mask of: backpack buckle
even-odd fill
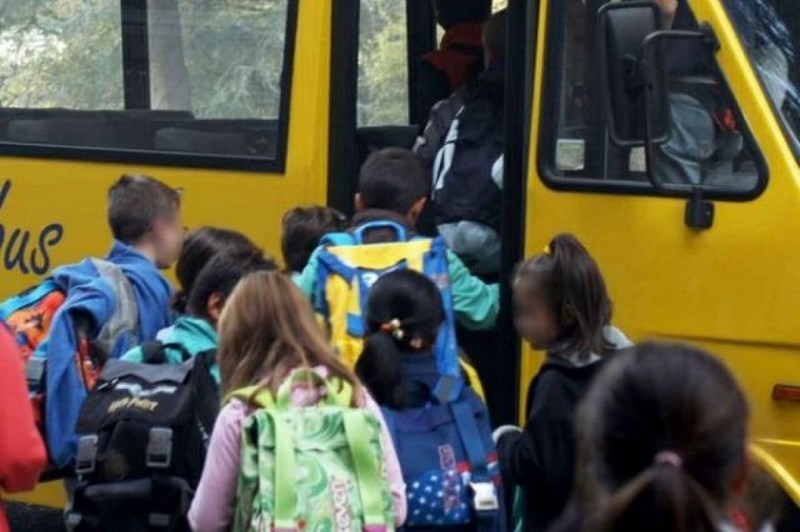
[[[67,532],[73,532],[77,531],[82,523],[83,519],[81,514],[72,512],[73,511],[69,510],[65,513],[64,522],[64,527]]]
[[[96,467],[97,450],[98,446],[98,436],[95,434],[80,437],[78,442],[77,455],[76,460],[75,471],[78,476],[88,475],[94,472]]]
[[[499,510],[499,501],[498,499],[495,485],[491,482],[470,482],[470,486],[473,492],[473,503],[474,509],[478,512],[487,512]]]
[[[31,357],[26,364],[26,379],[29,390],[33,390],[37,391],[41,390],[44,379],[46,360],[43,358],[35,357]]]
[[[157,428],[150,428],[146,454],[146,465],[148,468],[161,469],[169,468],[171,464],[172,452],[172,443],[173,431],[169,428]]]

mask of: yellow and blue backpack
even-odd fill
[[[360,226],[351,232],[327,234],[322,241],[314,298],[315,309],[325,322],[331,335],[331,341],[338,353],[349,365],[354,366],[361,353],[366,327],[364,314],[369,290],[380,277],[395,270],[410,269],[423,273],[436,284],[442,295],[445,312],[445,318],[434,350],[440,377],[435,394],[446,402],[458,396],[463,386],[455,327],[446,244],[441,238],[409,238],[405,227],[390,221],[374,221]],[[395,241],[365,244],[364,237],[373,231],[389,231],[395,234]]]

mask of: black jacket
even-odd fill
[[[576,440],[574,431],[576,407],[588,390],[593,379],[604,364],[603,360],[584,366],[576,366],[561,357],[550,356],[530,385],[527,404],[528,420],[522,433],[512,433],[504,435],[497,444],[504,481],[523,487],[525,493],[525,522],[527,531],[542,531],[547,529],[562,513],[571,494],[576,454]]]

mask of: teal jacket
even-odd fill
[[[448,250],[448,260],[454,312],[457,320],[464,328],[471,330],[478,330],[489,329],[495,325],[499,309],[499,286],[495,284],[486,284],[478,278],[473,276],[458,256]],[[316,249],[303,272],[293,277],[296,284],[310,299],[315,292],[320,249]]]
[[[159,335],[159,339],[163,344],[178,343],[183,345],[193,356],[207,351],[217,349],[219,344],[217,332],[213,326],[205,319],[186,316],[182,316],[175,321],[174,325]],[[139,363],[143,363],[143,355],[141,347],[134,347],[123,356],[123,360]],[[180,364],[182,360],[181,352],[175,349],[166,348],[165,355],[169,364]],[[220,384],[220,372],[216,361],[211,368],[211,374],[216,383]]]

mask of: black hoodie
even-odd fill
[[[561,515],[571,495],[576,455],[575,419],[577,406],[584,397],[595,377],[604,365],[606,358],[600,358],[592,363],[580,365],[560,356],[548,356],[547,360],[531,383],[527,399],[527,422],[522,432],[507,433],[501,437],[497,445],[501,469],[505,481],[524,488],[524,509],[525,531],[545,531]],[[609,327],[608,340],[617,348],[627,347],[631,344],[618,330]]]

